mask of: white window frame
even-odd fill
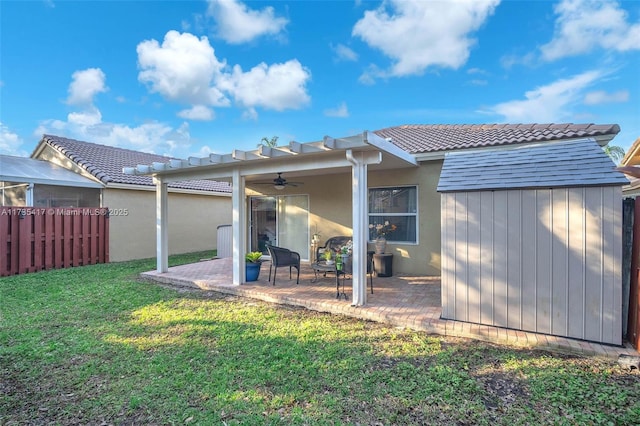
[[[419,245],[419,196],[418,185],[394,185],[392,186],[385,186],[369,187],[368,190],[367,204],[369,201],[369,196],[372,190],[387,190],[392,189],[413,188],[415,191],[415,200],[416,210],[414,213],[410,212],[402,213],[374,213],[368,212],[368,223],[372,223],[371,217],[406,217],[411,216],[415,217],[415,241],[400,241],[387,237],[387,242],[400,245]],[[369,240],[370,244],[375,241]]]

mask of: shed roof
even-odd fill
[[[414,154],[419,154],[464,149],[500,146],[560,140],[603,137],[607,141],[611,139],[621,130],[617,124],[584,124],[562,123],[538,124],[458,124],[454,125],[438,124],[432,124],[428,125],[420,124],[395,126],[375,131],[376,135],[389,140],[404,151]]]
[[[28,183],[78,187],[101,188],[104,186],[85,177],[49,162],[37,160],[32,158],[0,155],[0,181],[19,183]]]
[[[523,146],[506,149],[482,150],[470,152],[448,153],[445,158],[437,190],[443,192],[562,187],[624,185],[629,182],[623,174],[615,170],[616,166],[592,138],[579,140]]]
[[[134,185],[155,186],[151,176],[138,176],[124,174],[122,170],[126,167],[134,167],[140,164],[163,163],[169,163],[173,158],[154,154],[76,140],[52,135],[45,134],[35,151],[39,151],[41,145],[45,144],[58,151],[105,184],[114,183]],[[231,188],[228,183],[210,180],[188,180],[190,181],[173,182],[168,185],[173,188],[214,192],[231,193]]]

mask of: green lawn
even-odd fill
[[[0,279],[0,424],[134,424],[273,425],[306,424],[315,425],[514,424],[640,424],[640,373],[621,369],[615,362],[503,347],[462,339],[444,338],[359,320],[210,293],[179,291],[139,280],[138,273],[155,268],[153,259],[36,273]],[[171,257],[171,264],[190,262],[211,255],[211,252]]]

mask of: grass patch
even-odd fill
[[[244,424],[248,425],[335,424],[507,424],[640,424],[640,373],[619,368],[614,362],[503,347],[475,341],[439,337],[348,318],[206,292],[173,290],[137,279],[140,272],[154,269],[154,259],[58,270],[0,279],[0,424]],[[170,265],[196,261],[212,254],[199,253],[170,257]]]

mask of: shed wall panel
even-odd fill
[[[585,192],[585,210],[587,217],[585,232],[586,244],[585,264],[587,265],[587,274],[585,282],[585,338],[588,340],[600,340],[602,337],[602,325],[600,321],[602,314],[602,299],[604,271],[602,243],[603,232],[602,203],[602,191],[598,189],[587,189]]]
[[[584,208],[585,188],[574,188],[569,190],[569,204],[571,208],[569,212],[569,222],[568,262],[567,266],[568,270],[568,283],[567,287],[568,297],[568,309],[570,318],[582,319],[569,322],[567,331],[567,335],[574,338],[585,339],[585,333],[584,303],[585,299],[585,269],[587,266],[584,261],[586,252],[585,241],[585,217],[586,213]]]
[[[536,258],[537,248],[537,227],[529,225],[536,223],[537,219],[536,200],[536,191],[522,191],[522,230],[521,237],[522,249],[521,253],[522,263],[522,288],[521,292],[522,300],[521,304],[522,312],[522,329],[535,329],[536,325],[537,293],[536,281],[537,273],[536,263],[529,260]]]
[[[472,192],[468,194],[466,202],[468,207],[467,219],[468,225],[467,234],[468,232],[467,256],[468,266],[468,282],[467,297],[468,321],[476,323],[480,323],[482,300],[481,301],[480,282],[481,246],[481,227],[479,226],[481,219],[481,195],[477,192]]]
[[[453,215],[455,215],[455,205],[453,201],[454,194],[444,194],[441,198],[441,266],[441,282],[447,282],[449,285],[441,287],[442,316],[448,318],[454,317],[452,307],[453,301],[450,296],[450,293],[454,287],[453,284],[455,280],[455,268],[451,258],[455,252],[454,240],[451,234],[455,228],[455,221]]]
[[[565,336],[567,332],[568,310],[567,302],[568,280],[568,243],[569,239],[568,232],[568,213],[570,209],[568,203],[568,189],[564,188],[559,188],[552,191],[552,202],[550,209],[552,220],[552,243],[551,248],[552,252],[551,267],[552,278],[551,283],[551,299],[552,303],[551,320],[551,334]]]
[[[508,211],[507,204],[507,191],[496,191],[494,194],[494,251],[493,259],[494,265],[494,292],[493,296],[494,306],[494,325],[504,327],[508,327],[507,318],[507,296],[508,292],[507,285],[507,255],[508,251],[507,232]]]
[[[480,323],[485,324],[493,324],[493,294],[494,282],[493,278],[494,274],[494,246],[493,242],[494,234],[493,192],[480,192],[480,244],[481,248],[480,253],[480,293],[478,301],[480,304]]]
[[[549,208],[551,204],[551,190],[536,190],[536,214],[538,219],[535,223],[531,224],[536,230],[536,255],[533,260],[536,267],[536,326],[532,329],[542,333],[551,333],[551,305],[552,301],[551,294],[552,270],[551,266],[552,262],[552,237],[551,233],[553,217]]]
[[[443,301],[443,317],[465,321],[621,345],[621,298],[622,218],[621,189],[617,187],[593,187],[495,191],[483,191],[472,193],[442,193]]]
[[[522,285],[522,218],[523,214],[522,207],[522,191],[506,191],[507,197],[507,244],[506,259],[507,277],[506,281],[507,301],[507,326],[510,328],[520,329],[522,326],[522,307],[521,303]]]
[[[469,234],[468,229],[469,224],[468,217],[469,207],[467,201],[467,193],[455,193],[456,210],[455,215],[456,226],[455,231],[455,251],[456,271],[455,298],[456,302],[454,310],[454,315],[458,318],[464,318],[464,321],[468,321],[468,293],[469,283],[468,279],[469,275],[469,266],[468,251],[469,243],[468,238]]]

